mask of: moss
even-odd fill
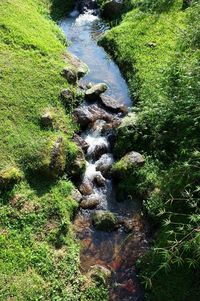
[[[115,228],[117,224],[117,220],[116,216],[112,212],[99,210],[100,211],[96,211],[93,216],[93,222],[96,229],[104,231],[113,231]]]
[[[8,167],[0,172],[0,190],[7,189],[11,186],[11,187],[15,184],[19,182],[22,178],[23,176],[21,171],[16,167],[10,166],[12,167]]]

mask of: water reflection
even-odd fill
[[[106,24],[100,20],[98,16],[93,15],[91,11],[87,11],[85,14],[78,15],[78,11],[74,10],[69,17],[61,21],[60,25],[67,37],[69,44],[68,50],[77,56],[89,66],[90,73],[84,77],[84,82],[93,82],[95,83],[102,82],[106,83],[109,87],[107,94],[123,102],[128,106],[131,106],[131,101],[126,83],[121,74],[118,67],[110,58],[106,53],[102,47],[98,46],[96,41],[99,36],[108,28]]]

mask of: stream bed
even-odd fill
[[[98,201],[95,209],[80,209],[74,221],[74,228],[78,239],[81,239],[82,247],[80,257],[82,273],[86,273],[95,265],[100,265],[105,267],[112,271],[109,300],[112,301],[143,301],[143,292],[139,284],[138,277],[135,265],[137,259],[144,254],[148,247],[147,234],[148,228],[141,211],[140,204],[135,200],[129,200],[128,196],[123,202],[118,202],[115,193],[115,186],[112,178],[110,174],[104,174],[98,166],[103,165],[111,167],[115,160],[112,150],[113,148],[114,125],[103,118],[99,118],[92,124],[82,130],[81,136],[88,146],[85,156],[86,156],[87,166],[81,183],[89,183],[93,191],[89,193],[90,197]],[[108,29],[108,25],[101,20],[97,10],[86,10],[81,14],[75,9],[69,16],[59,23],[66,36],[69,43],[68,50],[89,66],[89,73],[80,81],[80,85],[104,83],[109,87],[105,94],[113,98],[126,106],[128,111],[132,104],[126,82],[122,76],[118,67],[106,53],[97,43],[98,38]],[[100,210],[109,211],[115,214],[119,220],[124,221],[113,231],[109,232],[96,230],[92,222],[92,216],[94,212]],[[99,105],[95,102],[91,103],[86,101],[80,106],[83,111]],[[119,121],[124,115],[124,113],[117,113],[106,112],[105,108],[100,107],[101,110],[105,110],[105,114],[111,114],[114,119]]]

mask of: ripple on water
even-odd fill
[[[95,230],[92,223],[91,215],[93,211],[85,210],[80,210],[74,222],[74,227],[78,238],[82,240],[81,263],[82,271],[87,272],[94,265],[99,264],[109,268],[113,271],[112,284],[110,291],[110,301],[117,301],[121,300],[126,301],[142,301],[142,294],[138,283],[135,265],[137,258],[145,252],[148,246],[146,239],[146,224],[140,212],[140,207],[137,203],[127,198],[126,202],[118,203],[115,196],[112,180],[108,175],[105,180],[105,185],[101,186],[94,185],[94,180],[96,176],[103,174],[102,165],[109,169],[114,162],[113,156],[110,152],[111,148],[107,139],[103,134],[103,128],[105,121],[97,120],[94,125],[80,136],[90,145],[87,152],[87,165],[83,180],[92,182],[93,188],[91,196],[101,198],[101,203],[96,209],[103,209],[115,212],[121,220],[121,227],[115,231],[110,233]],[[69,17],[63,20],[60,24],[70,42],[69,50],[85,62],[89,67],[90,73],[84,77],[84,81],[96,83],[103,82],[107,84],[109,88],[107,94],[123,103],[128,107],[132,104],[126,83],[116,65],[105,52],[103,48],[98,46],[96,39],[107,29],[107,24],[103,23],[90,9],[80,16],[75,9]],[[106,153],[101,154],[100,158],[94,158],[95,147],[105,146]],[[124,230],[127,224],[129,228],[133,227],[128,235]]]

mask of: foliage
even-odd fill
[[[134,8],[125,15],[120,25],[113,28],[103,37],[101,43],[115,59],[120,66],[128,81],[131,93],[135,100],[136,104],[134,111],[119,128],[115,152],[119,158],[129,151],[133,150],[141,152],[148,158],[147,165],[138,170],[137,177],[132,178],[132,174],[122,182],[123,191],[127,191],[128,187],[135,187],[132,194],[137,190],[143,195],[145,207],[157,230],[154,247],[141,262],[140,266],[143,279],[149,288],[147,300],[165,300],[186,301],[190,295],[190,300],[198,300],[199,290],[197,268],[200,262],[199,253],[199,229],[200,225],[199,216],[199,187],[198,180],[200,176],[199,135],[199,118],[200,114],[199,97],[200,67],[199,32],[200,2],[192,1],[191,6],[183,11],[182,7],[183,1],[147,1],[132,1]],[[180,274],[186,271],[194,286],[193,292],[184,284],[185,278]],[[181,286],[182,290],[178,292],[170,290],[171,280],[171,274],[173,280]],[[163,8],[163,3],[170,4]]]

